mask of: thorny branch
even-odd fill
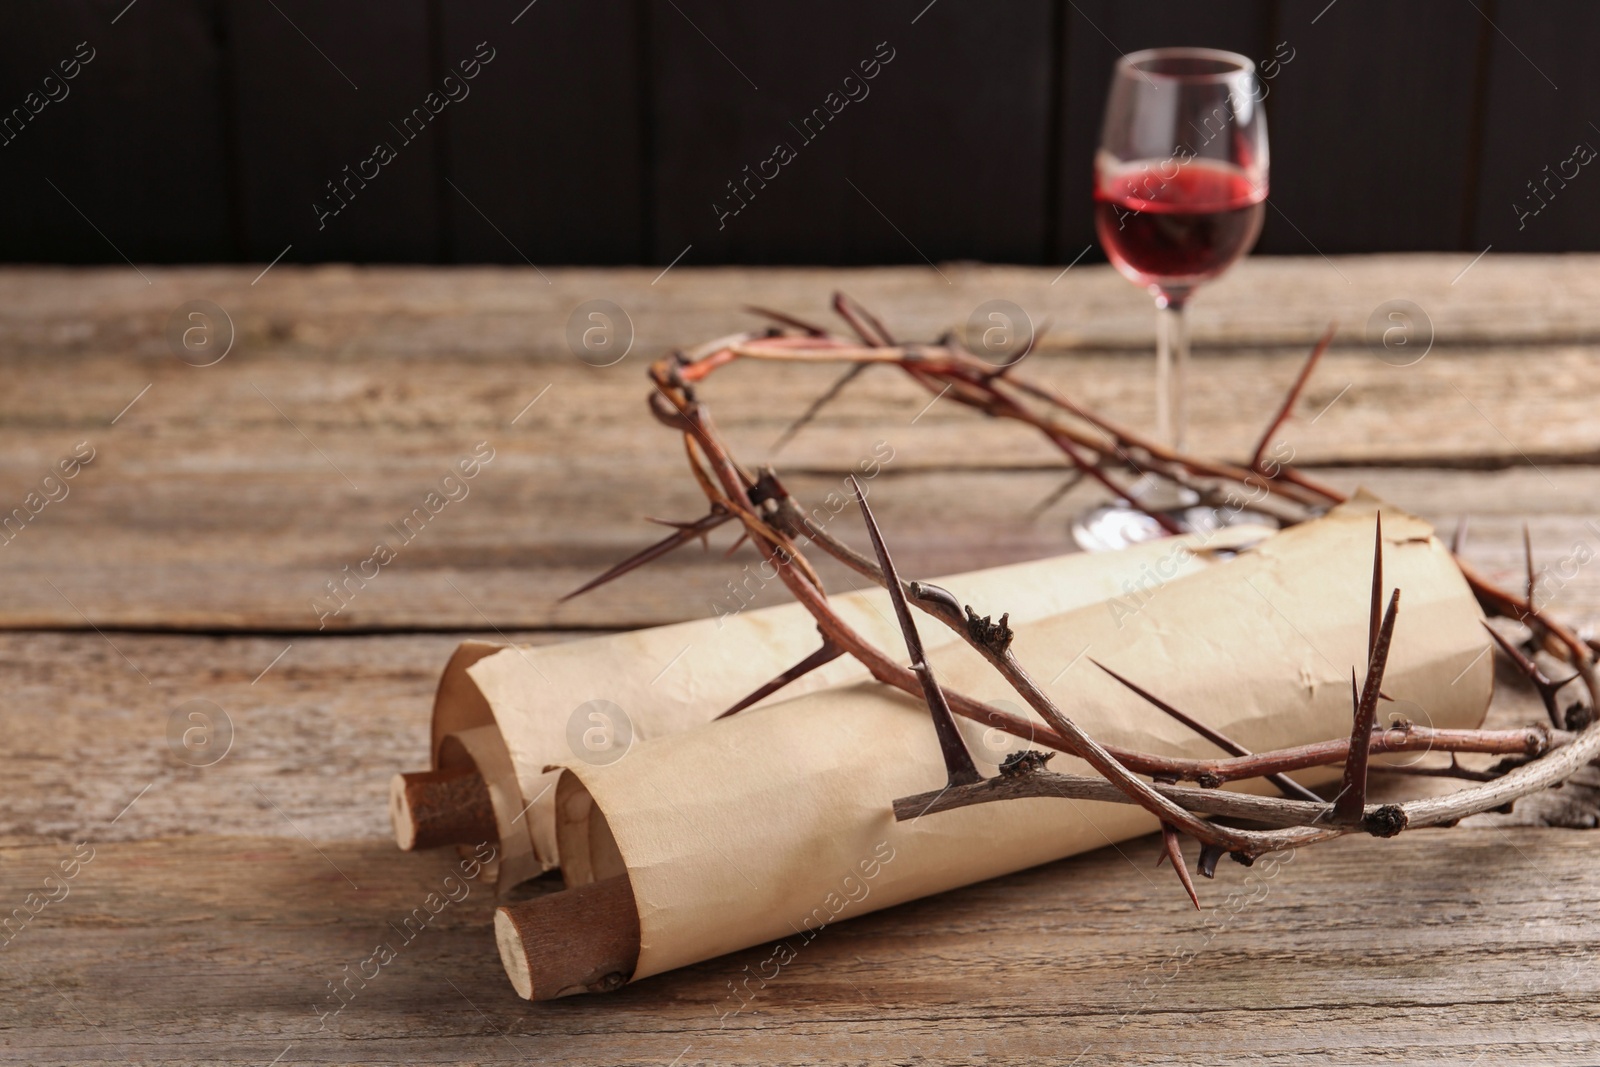
[[[876,364],[900,369],[922,388],[988,415],[1029,425],[1060,450],[1079,478],[1089,478],[1140,510],[1146,509],[1112,476],[1153,474],[1238,510],[1250,507],[1292,524],[1345,501],[1345,495],[1269,455],[1332,338],[1332,327],[1317,343],[1245,464],[1181,454],[1080,405],[1053,388],[1025,380],[1014,371],[1021,358],[999,369],[944,340],[933,344],[899,344],[880,321],[841,293],[833,306],[856,336],[849,339],[783,313],[751,308],[779,325],[765,331],[732,335],[659,360],[650,366],[652,415],[683,435],[692,473],[708,500],[709,513],[611,569],[570,596],[618,577],[734,520],[818,625],[822,647],[723,714],[734,714],[843,653],[851,655],[881,682],[928,701],[951,782],[941,791],[896,801],[897,818],[1018,797],[1066,797],[1138,804],[1160,818],[1165,850],[1194,900],[1180,848],[1183,833],[1202,842],[1198,870],[1209,878],[1223,851],[1246,863],[1265,853],[1362,831],[1384,837],[1422,826],[1447,825],[1561,783],[1600,756],[1596,648],[1537,606],[1531,546],[1526,549],[1528,580],[1522,593],[1496,587],[1458,557],[1457,563],[1485,611],[1526,625],[1532,647],[1566,663],[1574,673],[1557,683],[1492,627],[1496,643],[1539,691],[1553,721],[1516,730],[1438,730],[1405,723],[1381,729],[1374,721],[1400,597],[1397,589],[1384,612],[1381,525],[1376,536],[1365,677],[1352,679],[1352,735],[1288,749],[1250,753],[1114,673],[1120,682],[1231,754],[1215,759],[1179,758],[1103,745],[1088,735],[1037,685],[1011,651],[1008,621],[979,617],[938,586],[899,580],[864,499],[860,499],[877,559],[858,553],[813,522],[769,467],[755,475],[733,458],[696,389],[719,368],[744,360],[846,364],[846,372],[779,440],[787,442],[864,369]],[[922,655],[909,603],[950,628],[988,661],[1043,720],[1044,726],[939,686]],[[890,591],[912,658],[909,669],[862,638],[833,611],[819,577],[800,550],[813,546]],[[1368,761],[1372,755],[1404,751],[1450,753],[1453,766],[1439,771],[1474,783],[1446,796],[1376,806],[1365,804]],[[1008,759],[997,778],[981,779],[950,717],[952,712],[1084,760],[1099,776],[1065,775],[1043,769],[1050,753],[1025,752]],[[1282,776],[1287,772],[1337,764],[1345,768],[1340,795],[1330,804]],[[1464,751],[1506,756],[1492,772],[1462,772],[1454,757]],[[1267,777],[1290,797],[1254,796],[1217,787]],[[1572,681],[1581,681],[1589,699],[1561,718],[1554,695]],[[1245,829],[1208,820],[1200,816],[1231,816],[1267,829]],[[1146,511],[1169,532],[1179,532],[1169,516]]]

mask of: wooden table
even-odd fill
[[[829,928],[744,1013],[719,1024],[733,980],[764,951],[738,953],[607,995],[531,1005],[516,999],[495,960],[486,887],[446,911],[335,1018],[318,1020],[329,989],[444,877],[449,857],[396,851],[384,815],[387,776],[424,762],[431,690],[450,649],[469,634],[537,643],[706,614],[754,556],[695,550],[565,606],[553,598],[655,535],[639,516],[692,517],[701,507],[672,435],[645,416],[644,360],[747,325],[746,302],[820,317],[833,287],[853,292],[904,336],[937,336],[987,298],[1009,298],[1054,325],[1031,370],[1129,422],[1151,420],[1148,300],[1106,269],[685,270],[295,269],[280,265],[257,280],[255,269],[48,269],[0,271],[0,515],[23,505],[55,463],[86,442],[94,457],[4,544],[0,647],[6,665],[0,906],[24,909],[30,892],[61,897],[0,936],[0,1060],[23,1063],[979,1063],[1595,1062],[1600,1056],[1600,977],[1593,912],[1600,837],[1524,823],[1593,820],[1597,791],[1585,785],[1453,831],[1343,840],[1298,854],[1268,879],[1226,863],[1193,912],[1145,839]],[[1581,547],[1598,548],[1600,257],[1504,258],[1360,258],[1253,259],[1195,301],[1194,439],[1200,452],[1245,452],[1320,329],[1337,317],[1340,337],[1285,433],[1298,458],[1342,486],[1366,485],[1445,527],[1471,519],[1468,556],[1499,578],[1517,581],[1522,523],[1552,574]],[[1068,516],[1093,498],[1079,489],[1037,518],[1029,510],[1064,478],[1059,459],[1029,435],[930,399],[902,376],[873,370],[782,454],[781,466],[800,493],[823,493],[881,439],[896,450],[873,499],[906,573],[931,574],[1065,550]],[[774,366],[725,371],[705,392],[720,423],[754,457],[836,371]],[[321,630],[313,601],[483,441],[494,451],[482,474]],[[629,356],[603,369],[578,360],[565,343],[568,312],[595,297],[624,306],[636,333]],[[175,308],[201,298],[223,306],[237,335],[225,360],[200,368],[176,359],[165,336]],[[1370,314],[1400,298],[1426,311],[1433,345],[1413,366],[1362,341]],[[1572,563],[1549,585],[1551,606],[1586,625],[1600,619],[1600,571]],[[177,760],[168,735],[206,725],[231,724],[231,748],[209,767]],[[1538,714],[1512,678],[1496,716],[1512,722]],[[66,861],[76,877],[45,883]]]

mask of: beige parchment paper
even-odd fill
[[[468,642],[458,649],[441,679],[432,723],[436,766],[448,737],[472,732],[500,819],[506,865],[502,888],[559,864],[555,830],[555,765],[576,760],[593,763],[619,755],[618,735],[625,731],[635,745],[701,725],[816,649],[821,641],[811,616],[797,603],[533,649]],[[1197,571],[1273,533],[1258,527],[1239,527],[1097,555],[1073,554],[933,579],[980,612],[1009,612],[1014,626],[1113,598],[1128,617],[1165,582]],[[892,651],[904,648],[886,591],[875,588],[831,597],[839,616],[877,646]],[[809,674],[764,702],[769,704],[869,676],[847,655]],[[997,730],[975,739],[997,762],[1010,747]],[[954,634],[934,623],[924,630],[929,648],[958,642]],[[476,731],[497,726],[506,757],[493,751],[493,739]],[[514,768],[514,779],[491,776],[490,768]],[[609,736],[611,743],[591,752],[586,745]]]
[[[614,765],[567,761],[557,791],[559,849],[569,885],[627,872],[636,898],[643,939],[635,979],[780,938],[793,950],[828,923],[1154,831],[1155,818],[1131,805],[1038,799],[970,807],[896,824],[890,806],[896,798],[939,788],[946,777],[925,704],[871,681],[822,690],[639,744]],[[1021,625],[1012,648],[1068,715],[1103,741],[1172,754],[1217,755],[1214,747],[1121,688],[1088,662],[1091,655],[1256,751],[1347,735],[1351,724],[1350,668],[1365,661],[1375,501],[1364,497],[1316,521],[1283,532],[1228,562],[1165,583],[1129,618],[1102,602]],[[1423,724],[1462,728],[1480,723],[1490,699],[1493,669],[1477,605],[1460,573],[1425,523],[1384,506],[1385,577],[1403,596],[1385,686],[1400,713]],[[1008,698],[1000,678],[965,648],[948,646],[929,652],[943,685],[982,699]],[[1310,785],[1337,777],[1333,767],[1295,776]],[[1057,755],[1051,768],[1084,774],[1083,763]],[[960,719],[974,750],[982,744],[976,726]]]

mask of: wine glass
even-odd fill
[[[1252,247],[1261,229],[1268,186],[1269,155],[1262,92],[1252,60],[1236,53],[1202,48],[1160,48],[1123,55],[1113,72],[1095,163],[1094,209],[1097,235],[1112,264],[1127,278],[1151,291],[1157,308],[1156,435],[1164,443],[1181,450],[1186,433],[1187,301],[1198,286],[1219,276]],[[1120,501],[1083,515],[1074,525],[1075,540],[1088,550],[1110,549],[1164,535],[1164,529],[1147,514]],[[1187,529],[1211,529],[1246,517],[1197,505],[1195,495],[1147,473],[1128,490],[1145,508],[1164,512]]]

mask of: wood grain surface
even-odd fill
[[[640,516],[689,517],[698,507],[673,436],[644,415],[644,360],[748,323],[737,305],[755,301],[818,316],[834,286],[849,288],[907,336],[933,336],[994,295],[1056,322],[1033,371],[1134,423],[1149,420],[1148,306],[1107,271],[970,268],[822,271],[559,272],[307,269],[278,266],[261,279],[232,269],[39,271],[0,271],[0,513],[10,512],[83,440],[96,454],[0,552],[4,804],[0,812],[0,1061],[22,1063],[997,1063],[1593,1063],[1600,1054],[1600,979],[1590,898],[1600,867],[1592,826],[1596,777],[1459,829],[1317,846],[1268,871],[1223,864],[1194,913],[1146,839],[831,927],[741,1009],[731,990],[772,954],[763,946],[601,996],[531,1006],[515,998],[495,959],[489,886],[478,884],[406,940],[402,924],[458,865],[450,854],[401,854],[387,838],[388,776],[424,765],[432,690],[450,650],[468,635],[539,643],[709,613],[753,556],[691,549],[660,568],[558,609],[550,600],[655,534]],[[1314,335],[1336,316],[1343,332],[1284,438],[1335,483],[1366,486],[1445,527],[1470,517],[1469,558],[1514,582],[1527,521],[1555,610],[1587,627],[1600,622],[1600,577],[1575,559],[1600,546],[1600,434],[1587,414],[1600,373],[1589,339],[1600,331],[1600,261],[1487,257],[1451,286],[1467,256],[1250,262],[1196,303],[1195,434],[1206,451],[1245,452]],[[907,574],[930,574],[1062,551],[1085,490],[1030,518],[1063,472],[1025,433],[991,425],[875,370],[778,458],[802,493],[825,493],[879,440],[896,450],[874,486],[874,508]],[[738,367],[706,388],[713,412],[753,459],[832,374],[827,368]],[[310,601],[484,440],[495,458],[321,633]],[[626,360],[602,369],[576,359],[563,336],[572,307],[596,296],[627,307],[638,334]],[[226,307],[238,333],[228,357],[208,368],[178,361],[163,335],[172,309],[195,298]],[[1437,337],[1422,362],[1399,368],[1361,337],[1372,308],[1401,297],[1428,309]],[[396,954],[335,1016],[329,991],[387,940]],[[1538,702],[1502,671],[1496,723],[1537,719]],[[59,896],[19,926],[31,893]]]
[[[795,271],[556,272],[549,286],[533,271],[279,268],[252,285],[249,271],[159,270],[148,287],[132,270],[0,272],[0,302],[17,310],[0,321],[0,515],[9,514],[58,460],[86,441],[96,457],[23,531],[1,547],[11,566],[0,626],[283,631],[623,626],[705,615],[755,556],[680,552],[657,572],[560,607],[553,599],[659,534],[642,517],[689,518],[703,510],[674,435],[645,416],[642,364],[670,348],[753,325],[741,303],[766,304],[820,317],[835,286],[854,292],[905,337],[932,337],[963,322],[983,299],[1010,299],[1051,328],[1030,372],[1135,425],[1151,420],[1149,301],[1106,268],[1051,272],[955,266],[934,270]],[[1600,331],[1600,277],[1594,257],[1478,262],[1453,286],[1468,257],[1391,257],[1366,260],[1250,261],[1195,302],[1194,446],[1217,455],[1246,453],[1318,332],[1337,318],[1342,334],[1283,435],[1303,464],[1335,466],[1332,482],[1367,485],[1443,524],[1470,515],[1484,563],[1509,560],[1507,535],[1526,517],[1541,548],[1565,555],[1583,529],[1581,508],[1600,447],[1588,404],[1600,387],[1600,367],[1584,340]],[[935,574],[1065,550],[1069,516],[1091,501],[1086,490],[1036,519],[1029,512],[1064,477],[1061,459],[1031,433],[940,402],[894,371],[873,370],[776,460],[799,492],[824,494],[882,441],[894,454],[884,469],[884,518],[916,570]],[[760,460],[781,430],[838,372],[832,367],[739,366],[710,382],[704,396],[747,460]],[[312,607],[436,489],[484,441],[495,459],[334,617]],[[569,315],[590,298],[624,307],[637,334],[627,358],[603,369],[576,359],[565,340]],[[235,348],[215,366],[194,367],[174,358],[164,332],[174,310],[197,298],[216,302],[232,320]],[[1401,298],[1425,309],[1434,338],[1423,359],[1362,339],[1372,311]],[[980,485],[985,509],[967,507]]]

